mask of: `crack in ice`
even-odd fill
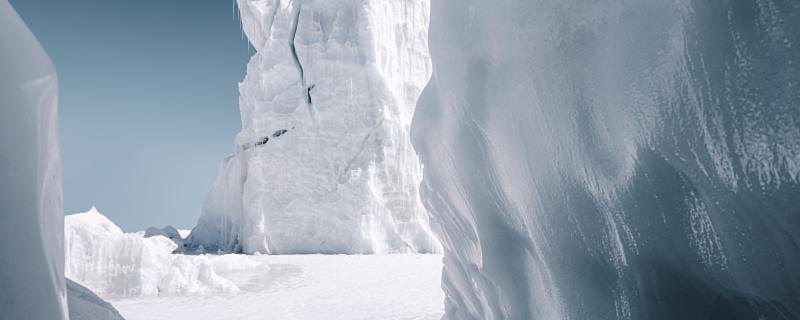
[[[293,9],[293,19],[289,39],[289,45],[293,61],[298,71],[305,96],[305,102],[308,108],[311,118],[316,121],[316,114],[312,103],[311,94],[311,89],[315,86],[308,86],[306,82],[304,69],[300,61],[297,51],[295,42],[303,0],[297,0],[297,4]]]

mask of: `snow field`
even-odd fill
[[[208,320],[322,319],[341,320],[437,320],[442,316],[444,295],[440,287],[441,265],[441,255],[425,254],[400,254],[394,255],[234,255],[209,256],[213,265],[241,266],[243,262],[251,266],[269,266],[263,269],[238,267],[226,270],[216,269],[220,276],[229,279],[242,290],[237,293],[221,293],[198,295],[183,295],[113,298],[109,300],[127,320],[173,320],[177,319]]]

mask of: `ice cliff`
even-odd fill
[[[195,250],[201,246],[206,250],[253,253],[356,253],[431,252],[439,249],[429,230],[427,215],[418,198],[421,169],[409,139],[409,129],[415,103],[431,72],[427,46],[428,2],[421,0],[386,1],[368,0],[315,1],[311,0],[273,1],[238,0],[244,32],[257,52],[248,64],[246,77],[240,84],[240,102],[242,129],[235,139],[235,153],[223,161],[219,175],[205,201],[201,217],[186,242],[187,250]]]
[[[412,139],[424,166],[423,198],[445,252],[443,281],[448,319],[800,319],[800,312],[800,132],[800,4],[796,1],[606,1],[546,0],[518,1],[432,0],[429,44],[433,65],[432,79],[422,94],[412,123]]]
[[[63,225],[61,169],[57,129],[57,99],[58,83],[55,70],[46,53],[7,0],[0,0],[0,180],[4,184],[0,189],[0,286],[0,319],[67,319],[67,295],[64,274]]]

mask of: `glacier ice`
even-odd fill
[[[435,252],[439,247],[428,226],[427,215],[418,198],[421,169],[409,139],[409,129],[415,103],[431,72],[427,46],[428,1],[420,0],[390,1],[365,0],[305,1],[270,1],[238,0],[244,33],[257,51],[248,64],[246,77],[239,85],[242,129],[235,139],[235,153],[222,162],[219,175],[205,201],[199,221],[186,241],[189,251],[203,246],[203,250],[254,253],[354,253]]]
[[[55,70],[46,53],[7,0],[0,0],[0,180],[4,185],[0,191],[0,252],[0,319],[67,319],[66,283],[64,279],[63,224],[61,170],[57,126],[57,99],[58,83]]]
[[[143,233],[123,233],[121,229],[93,208],[88,212],[69,215],[65,217],[66,276],[104,297],[145,296],[177,294],[195,294],[211,292],[238,292],[239,288],[229,280],[221,277],[216,273],[213,261],[204,255],[189,256],[171,253],[179,246],[165,236],[144,237]]]
[[[433,66],[432,79],[421,95],[412,123],[412,140],[424,166],[423,199],[444,250],[443,286],[446,292],[446,319],[796,319],[800,316],[800,122],[800,2],[785,0],[731,1],[620,1],[534,0],[516,1],[432,0],[429,42]]]

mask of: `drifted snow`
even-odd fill
[[[48,319],[55,320],[67,318],[67,296],[64,273],[62,187],[57,122],[57,100],[58,84],[56,72],[46,53],[7,0],[0,0],[0,180],[3,185],[0,189],[0,289],[0,319]]]
[[[109,303],[103,300],[95,294],[85,287],[67,278],[67,294],[69,310],[69,320],[124,320],[117,310]]]
[[[171,254],[178,247],[173,241],[163,236],[144,238],[141,233],[123,233],[121,229],[93,208],[89,212],[65,216],[66,276],[104,297],[127,296],[144,296],[178,294],[194,294],[214,292],[235,292],[239,290],[232,282],[217,275],[211,259],[204,255],[191,256]]]
[[[409,127],[415,103],[431,72],[427,46],[428,2],[423,0],[386,1],[369,0],[303,1],[261,1],[239,0],[243,29],[257,51],[248,65],[246,77],[240,86],[241,131],[236,138],[236,152],[222,162],[219,175],[204,203],[202,215],[187,241],[190,251],[203,246],[204,250],[255,253],[351,253],[436,252],[439,247],[429,231],[427,215],[418,198],[421,169],[409,140]]]

